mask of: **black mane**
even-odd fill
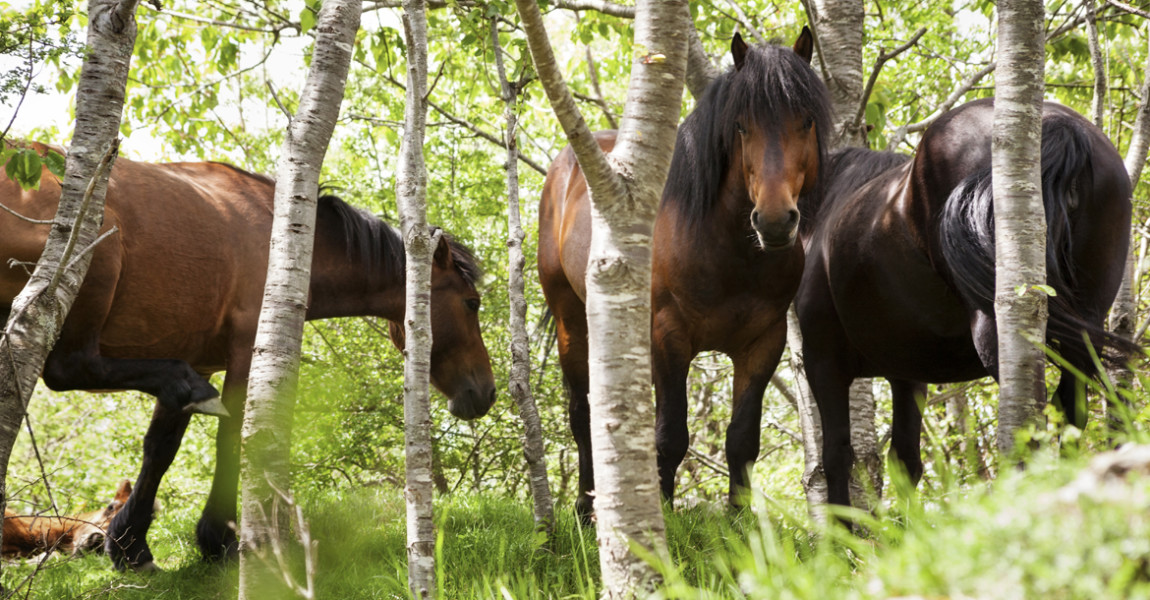
[[[367,211],[353,207],[335,195],[320,196],[317,211],[317,231],[319,222],[329,220],[340,228],[345,243],[348,260],[362,261],[371,278],[403,279],[406,260],[404,245],[399,232],[383,220]],[[462,278],[474,288],[482,275],[482,271],[472,251],[443,232],[451,250],[455,268]]]
[[[905,154],[854,147],[844,147],[831,152],[827,160],[821,163],[820,172],[825,182],[824,195],[818,199],[823,204],[808,203],[801,206],[802,216],[800,234],[805,236],[810,234],[817,226],[824,205],[831,205],[861,188],[879,175],[893,168],[908,163],[912,157]]]
[[[679,127],[675,149],[662,203],[676,208],[693,224],[702,223],[714,205],[737,140],[736,123],[742,118],[776,135],[781,125],[791,118],[811,117],[815,123],[821,165],[826,159],[829,137],[834,130],[831,105],[826,87],[810,66],[789,47],[770,45],[749,47],[742,69],[730,68],[709,85],[695,108]],[[821,171],[812,194],[816,205],[821,195],[825,179]]]

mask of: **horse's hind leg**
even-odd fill
[[[786,322],[784,318],[774,325],[745,353],[734,358],[734,378],[732,416],[726,434],[725,447],[730,479],[729,484],[729,502],[735,506],[749,487],[749,473],[759,453],[760,448],[762,405],[764,392],[780,360],[786,341]]]
[[[683,330],[658,319],[653,328],[655,333],[652,348],[653,373],[656,395],[656,414],[655,437],[660,485],[663,498],[669,502],[673,501],[677,470],[688,452],[689,442],[687,399],[687,381],[692,353],[687,343],[670,335],[662,335],[666,331],[676,332]]]
[[[190,414],[181,410],[175,410],[157,401],[149,428],[144,439],[144,454],[141,470],[131,494],[125,506],[112,520],[108,527],[105,549],[117,569],[131,568],[138,570],[154,569],[153,558],[146,540],[147,533],[153,518],[156,495],[160,482],[175,457],[190,419]]]
[[[892,430],[890,458],[903,466],[912,484],[916,486],[923,475],[923,466],[921,456],[921,436],[922,422],[921,403],[925,398],[927,390],[925,384],[913,381],[889,379],[892,393]]]
[[[591,493],[594,489],[594,475],[591,446],[590,413],[588,398],[589,388],[587,331],[585,311],[574,292],[570,291],[567,302],[551,301],[553,312],[556,319],[559,360],[569,400],[569,424],[577,447],[579,478],[579,490],[575,505],[576,513],[585,524],[590,524],[593,511],[593,501]]]

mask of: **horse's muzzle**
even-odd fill
[[[756,234],[761,248],[767,251],[789,250],[794,245],[797,235],[800,217],[798,209],[790,209],[784,213],[781,218],[768,220],[762,216],[758,210],[751,211],[751,224]]]
[[[497,395],[493,386],[482,391],[474,387],[470,387],[448,399],[448,410],[455,417],[464,420],[472,420],[486,415],[495,401]]]

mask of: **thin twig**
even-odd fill
[[[1106,0],[1108,4],[1128,13],[1136,15],[1146,19],[1150,19],[1150,13],[1134,6],[1115,0]]]
[[[92,251],[96,246],[107,238],[119,231],[118,226],[114,226],[99,236],[92,242],[79,251],[73,259],[65,266],[65,270],[71,270],[77,263],[82,258],[88,253]]]
[[[19,113],[21,107],[30,89],[31,84],[34,77],[34,44],[35,36],[29,36],[28,78],[23,90],[21,93],[20,98],[13,112],[12,116],[4,130],[0,135],[0,140],[5,139],[10,129],[13,125]]]
[[[275,90],[274,86],[269,79],[265,83],[274,101],[281,111],[287,118],[290,125],[293,118],[293,114],[287,110],[287,109],[281,101]]]
[[[52,220],[45,220],[33,219],[20,214],[2,203],[0,203],[0,208],[17,218],[32,224],[50,225],[55,222]]]
[[[56,517],[60,517],[59,508],[55,501],[53,492],[48,478],[30,419],[30,415],[25,410],[24,419],[31,444],[41,473],[41,477],[47,493],[50,505]]]
[[[911,38],[910,40],[888,52],[881,52],[876,61],[860,98],[859,106],[854,119],[848,131],[858,131],[865,117],[866,107],[878,76],[886,62],[895,58],[915,45],[926,32],[926,28],[920,28]]]
[[[738,20],[742,27],[752,34],[757,43],[765,45],[767,42],[765,38],[751,22],[736,0],[727,0],[728,4],[732,7]]]

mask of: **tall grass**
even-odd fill
[[[705,506],[668,512],[668,554],[656,561],[666,580],[656,598],[755,598],[838,599],[903,597],[1005,599],[1034,598],[1073,599],[1150,598],[1150,479],[1136,478],[1118,494],[1070,496],[1059,489],[1072,480],[1085,459],[1048,456],[1033,456],[1027,471],[1005,470],[994,484],[954,485],[933,497],[908,496],[904,482],[875,516],[851,513],[862,535],[850,533],[836,521],[825,527],[813,525],[802,504],[772,502],[766,493],[756,492],[752,507],[737,513]],[[594,532],[580,526],[569,510],[560,510],[555,536],[548,541],[535,532],[529,505],[497,496],[458,495],[440,498],[437,506],[439,587],[440,598],[591,599],[598,595],[598,560]],[[403,503],[400,491],[383,487],[347,493],[325,492],[302,501],[314,538],[318,540],[317,596],[321,598],[358,599],[407,598]],[[152,545],[166,572],[154,574],[115,573],[103,556],[50,560],[34,577],[29,598],[234,598],[236,568],[201,564],[191,538],[196,511],[190,508],[169,518],[174,527],[153,529]],[[3,579],[6,589],[16,588],[36,567],[30,563],[6,566]]]

